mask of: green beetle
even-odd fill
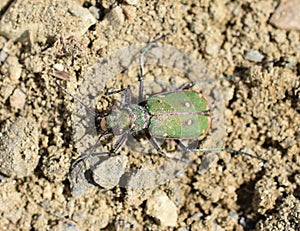
[[[109,152],[103,152],[97,153],[91,152],[82,156],[73,163],[73,168],[79,163],[83,161],[85,167],[85,160],[91,156],[115,153],[125,142],[130,134],[133,134],[143,130],[146,132],[147,137],[154,148],[160,153],[162,153],[161,148],[156,139],[185,140],[190,140],[195,141],[203,139],[210,130],[212,118],[209,110],[209,106],[205,97],[199,92],[192,90],[194,83],[188,83],[173,91],[162,92],[151,96],[145,100],[144,91],[144,84],[143,79],[144,73],[143,68],[142,57],[150,48],[153,44],[164,37],[164,35],[148,44],[141,52],[140,65],[139,85],[138,104],[131,103],[131,90],[128,88],[106,94],[109,95],[123,91],[122,103],[119,107],[115,106],[105,115],[99,116],[100,126],[100,134],[99,141],[104,135],[112,134],[120,136]],[[219,151],[226,150],[234,153],[238,153],[250,156],[265,161],[264,159],[243,151],[222,147],[191,149],[180,142],[180,146],[187,151]],[[75,98],[63,88],[59,86],[68,94]],[[84,103],[80,102],[84,106],[88,108]],[[82,167],[78,170],[81,171]]]
[[[140,104],[131,104],[131,97],[130,90],[126,88],[123,100],[124,104],[120,108],[116,107],[112,109],[110,113],[100,119],[100,127],[103,134],[107,134],[112,133],[116,135],[121,135],[111,152],[115,152],[126,140],[129,134],[137,132],[145,129],[146,133],[150,139],[151,144],[161,153],[161,149],[157,142],[157,138],[180,140],[186,139],[191,140],[198,140],[204,137],[210,128],[211,122],[211,118],[207,101],[201,93],[189,89],[194,85],[192,84],[186,84],[175,91],[158,93],[145,100],[141,100]],[[143,81],[140,81],[140,89],[143,89]],[[144,97],[140,90],[140,99]]]

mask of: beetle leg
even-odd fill
[[[140,76],[139,79],[139,90],[138,103],[142,102],[143,100],[144,102],[144,80],[142,76]],[[142,73],[142,68],[140,68],[141,70]],[[141,73],[140,75],[142,75]]]
[[[120,136],[120,137],[116,142],[112,150],[110,151],[113,153],[117,151],[124,143],[127,139],[128,138],[128,134],[126,131],[125,133]]]
[[[168,153],[163,152],[157,141],[154,137],[152,137],[149,139],[151,144],[155,147],[158,152],[158,154],[165,158],[173,160],[181,163],[188,164],[194,164],[198,165],[199,164],[195,163],[188,161],[190,160],[182,159],[175,157]]]
[[[76,160],[75,161],[72,165],[72,170],[78,168],[78,169],[75,174],[76,179],[75,177],[76,182],[78,182],[79,174],[84,170],[82,169],[86,169],[87,167],[86,161],[88,160],[90,156],[94,156],[97,155],[93,153],[96,153],[94,152],[99,144],[102,137],[108,134],[108,131],[105,132],[99,136],[95,144],[92,146],[91,150],[92,151],[88,153],[83,155]],[[82,165],[78,166],[78,165],[82,162]],[[103,152],[102,154],[108,154],[104,152]],[[100,154],[100,153],[98,154],[99,156]]]
[[[129,105],[131,102],[131,96],[130,87],[128,86],[129,87],[125,89],[124,96],[122,100],[123,105]]]
[[[126,87],[128,88],[124,88],[114,91],[110,92],[106,92],[105,95],[109,95],[107,96],[119,93],[123,93],[121,105],[129,105],[131,102],[131,97],[130,86]]]
[[[188,143],[186,144],[183,143],[182,140],[176,140],[176,142],[180,147],[180,148],[186,152],[191,152],[198,147],[198,141],[199,143],[198,139],[194,139],[196,140],[188,140]]]
[[[158,143],[156,138],[151,136],[150,132],[148,130],[144,131],[146,132],[146,136],[149,140],[152,146],[156,149],[158,153],[162,153],[161,147],[160,147],[159,143]]]
[[[176,142],[180,147],[182,149],[187,152],[190,152],[190,149],[181,142],[180,140],[176,140]]]
[[[151,144],[157,151],[157,152],[162,153],[162,152],[161,148],[156,139],[157,138],[151,137],[150,136],[149,140]]]
[[[141,53],[139,60],[140,70],[139,76],[138,78],[139,84],[139,88],[138,103],[142,102],[143,100],[144,102],[144,78],[143,80],[144,74],[144,53]]]
[[[167,153],[163,152],[160,146],[157,141],[157,139],[153,137],[148,133],[147,136],[149,140],[153,147],[157,150],[158,154],[164,157],[165,158],[171,159],[176,161],[179,162],[186,164],[193,164],[198,165],[198,164],[194,162],[190,162],[189,160],[184,159],[180,159],[173,156]]]
[[[140,67],[140,71],[138,79],[139,83],[139,91],[138,102],[141,102],[145,100],[144,97],[144,78],[143,80],[144,74],[144,58],[146,54],[151,48],[155,43],[169,35],[170,34],[166,34],[159,37],[150,42],[141,50],[139,60]]]
[[[122,105],[127,105],[131,103],[131,96],[130,87],[128,86],[127,88],[123,88],[115,91],[107,92],[104,94],[108,96],[111,95],[119,93],[124,92],[124,97],[122,99]]]
[[[168,155],[169,154],[163,152],[159,144],[158,143],[156,138],[151,136],[148,132],[147,135],[146,133],[147,137],[149,140],[151,144],[157,151],[160,155],[170,158],[172,158],[172,157]]]
[[[91,152],[89,153],[84,155],[78,158],[72,165],[72,171],[75,170],[75,182],[78,183],[79,175],[82,173],[83,169],[87,169],[87,165],[86,162],[88,158],[92,155],[94,154]],[[78,168],[77,171],[74,169]],[[80,165],[78,164],[83,163]]]
[[[179,159],[167,153],[163,152],[156,139],[157,138],[151,137],[149,140],[153,147],[157,150],[158,154],[166,158],[173,159],[173,160],[185,163],[187,163],[186,161]]]
[[[227,151],[234,154],[240,154],[251,157],[251,158],[255,158],[264,162],[268,162],[269,161],[263,158],[258,156],[251,153],[246,152],[242,150],[237,150],[229,148],[223,147],[213,147],[211,148],[201,148],[193,150],[192,151],[204,152],[209,151]]]
[[[175,159],[177,159],[171,156],[167,154],[169,153],[167,153],[163,152],[159,144],[158,143],[156,138],[152,137],[150,137],[149,140],[153,147],[157,150],[158,154],[167,158]]]

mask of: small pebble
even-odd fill
[[[231,211],[230,210],[229,215],[234,221],[237,221],[239,217],[239,214],[235,211]]]
[[[25,105],[26,101],[26,94],[22,91],[19,89],[15,89],[13,93],[10,97],[10,99],[9,97],[11,107],[12,107],[16,109],[23,109]]]
[[[80,231],[80,230],[77,225],[77,224],[71,221],[61,220],[55,228],[55,230],[68,231]]]
[[[12,180],[9,180],[3,184],[1,184],[0,203],[0,212],[2,220],[3,223],[3,218],[8,221],[16,227],[21,218],[24,214],[24,209],[26,206],[26,202],[28,203],[23,194],[18,190],[16,190],[16,186]],[[11,230],[16,229],[11,227],[6,229],[5,228],[4,224],[1,223],[1,230]]]
[[[136,13],[137,9],[137,8],[133,6],[129,5],[126,5],[122,7],[124,14],[127,20],[133,20],[135,19],[137,15],[136,16],[137,12]]]
[[[115,2],[115,0],[101,0],[101,6],[106,9],[109,9]]]
[[[208,30],[204,40],[206,42],[201,41],[201,37],[197,38],[199,39],[199,42],[203,43],[202,47],[205,51],[205,53],[211,56],[216,56],[218,55],[222,44],[223,38],[223,36],[221,32],[218,28],[214,27],[211,27],[206,30]]]
[[[84,171],[81,171],[83,170],[79,168],[82,166],[78,165],[77,164],[76,168],[72,168],[71,171],[70,177],[71,189],[71,193],[74,198],[78,198],[83,195],[91,189],[93,185],[88,182],[85,176]]]
[[[0,92],[1,90],[1,94],[3,97],[4,101],[6,101],[12,94],[15,88],[15,85],[11,83],[8,83],[2,86]]]
[[[214,153],[208,153],[204,158],[201,163],[198,169],[198,172],[201,176],[202,175],[207,172],[207,170],[211,168],[211,167],[215,162],[218,159],[216,154]]]
[[[139,2],[139,0],[125,0],[126,3],[130,5],[137,5]]]
[[[262,55],[259,51],[253,50],[249,50],[245,53],[244,57],[246,60],[254,62],[261,62],[263,60],[264,56],[265,55]]]
[[[0,53],[0,67],[2,65],[8,56],[8,54],[3,50],[1,50]]]
[[[5,45],[8,41],[7,38],[3,37],[5,36],[0,36],[0,50],[3,50],[5,46]]]
[[[129,175],[128,179],[126,180],[126,184],[123,186],[125,187],[132,190],[152,189],[156,187],[157,185],[156,175],[156,171],[153,171],[153,169],[141,169]]]
[[[56,70],[60,71],[64,71],[64,66],[62,64],[58,63],[57,63],[53,65],[53,68]]]
[[[111,10],[105,17],[109,23],[113,26],[118,26],[123,24],[125,20],[125,16],[123,12],[123,9],[119,6],[117,6]]]
[[[103,161],[99,164],[96,167],[93,171],[93,178],[96,183],[100,186],[106,189],[111,189],[118,185],[119,182],[121,177],[125,172],[125,168],[127,164],[128,160],[127,156],[120,155],[120,156],[109,157],[109,158]]]
[[[210,40],[207,44],[206,48],[205,49],[206,53],[210,55],[214,55],[218,53],[219,49],[219,44],[216,42],[212,40]]]
[[[287,0],[285,1],[281,1],[278,7],[270,19],[270,23],[279,28],[287,30],[300,30],[300,13],[299,15],[300,7],[300,1],[298,0]]]
[[[30,175],[34,170],[38,163],[39,158],[38,151],[38,126],[35,120],[23,117],[21,117],[14,121],[6,120],[1,129],[0,134],[2,134],[0,137],[0,172],[6,175],[11,176],[16,176],[21,177]]]
[[[159,220],[161,225],[164,226],[170,226],[175,227],[177,224],[177,219],[178,215],[177,212],[177,208],[174,203],[174,202],[169,199],[165,192],[161,191],[156,191],[152,196],[147,202],[147,208],[146,212],[151,216]]]
[[[101,16],[99,8],[95,7],[96,6],[92,6],[89,8],[89,12],[95,17],[95,19],[99,20],[100,18],[100,14]]]
[[[13,56],[9,56],[6,61],[6,62],[8,66],[8,70],[10,79],[14,82],[17,82],[19,79],[21,75],[22,70],[22,66],[20,65],[17,57]]]
[[[77,26],[79,26],[78,29],[79,30],[81,35],[85,34],[86,31],[88,31],[88,28],[96,23],[96,19],[94,17],[89,11],[88,9],[84,8],[79,4],[76,2],[72,2],[69,7],[69,11],[75,16],[76,16],[76,20],[79,19],[80,25]]]

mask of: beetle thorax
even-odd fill
[[[123,108],[119,108],[115,107],[110,113],[110,114],[105,117],[105,122],[101,122],[101,127],[106,128],[110,130],[112,130],[113,133],[117,135],[121,134],[127,131],[134,132],[139,131],[147,127],[149,119],[149,115],[148,114],[144,109],[143,107],[136,104],[133,104]]]
[[[143,106],[140,106],[136,104],[133,104],[128,107],[130,111],[130,120],[131,118],[130,127],[131,131],[134,132],[140,131],[147,127],[148,125],[150,116]]]

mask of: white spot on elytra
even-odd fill
[[[191,107],[191,103],[189,102],[185,102],[184,106],[185,104],[185,108],[186,107],[190,108]]]

